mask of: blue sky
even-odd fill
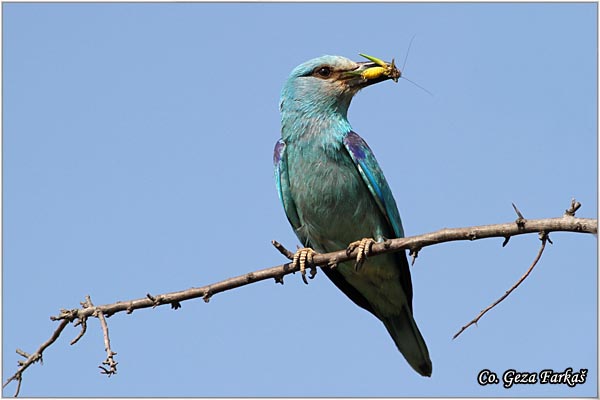
[[[264,4],[11,4],[3,3],[3,381],[13,373],[19,359],[14,348],[32,351],[49,337],[56,325],[48,319],[62,308],[77,307],[88,293],[96,305],[204,285],[285,261],[269,242],[274,238],[293,249],[297,243],[278,200],[273,177],[272,149],[279,136],[279,91],[288,74],[299,63],[327,53],[358,59],[361,52],[403,63],[411,37],[415,36],[403,74],[433,93],[433,97],[405,80],[377,85],[358,94],[349,111],[350,122],[372,147],[395,195],[408,236],[445,228],[514,221],[513,201],[528,219],[561,216],[573,196],[583,204],[578,216],[597,218],[597,4],[574,4]],[[597,396],[597,237],[557,232],[532,275],[515,293],[454,342],[451,335],[513,284],[529,266],[540,246],[537,235],[516,237],[503,249],[500,239],[444,244],[424,249],[412,270],[415,317],[430,348],[434,375],[429,379],[416,375],[397,351],[381,323],[351,302],[321,274],[306,287],[297,275],[287,277],[283,286],[266,281],[215,296],[208,305],[201,301],[187,302],[177,312],[165,307],[112,316],[108,321],[119,373],[107,380],[96,368],[105,357],[98,321],[90,320],[86,336],[75,347],[67,344],[79,331],[71,327],[24,376],[22,396]],[[562,385],[479,386],[476,380],[479,370],[560,371],[589,369],[587,383],[572,388]],[[10,385],[2,394],[12,395],[16,386]]]

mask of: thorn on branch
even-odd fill
[[[202,297],[205,303],[209,303],[210,299],[212,296],[211,290],[209,289],[207,289],[207,290],[203,296],[204,297]]]
[[[571,201],[571,205],[569,209],[565,210],[565,216],[569,216],[574,217],[577,210],[581,207],[581,203],[579,203],[574,197]]]
[[[101,365],[98,367],[102,370],[101,373],[106,375],[109,377],[112,375],[117,373],[117,368],[116,368],[118,363],[114,360],[113,356],[117,354],[118,353],[114,352],[110,351],[110,353],[108,353],[107,359],[102,362],[103,365],[106,365],[110,368],[107,368]]]
[[[517,225],[519,229],[524,229],[525,227],[526,220],[521,213],[514,203],[511,203],[518,217],[515,222]]]
[[[511,237],[512,236],[505,236],[504,240],[502,244],[502,247],[504,247],[508,244]]]
[[[105,374],[110,377],[111,375],[110,371],[106,368],[101,365],[97,367],[102,370],[101,373],[101,374]]]
[[[548,233],[544,231],[540,231],[542,232],[539,232],[539,238],[542,242],[544,245],[547,240],[550,244],[554,244],[553,243],[550,238]]]
[[[170,303],[171,307],[171,309],[176,310],[180,309],[182,307],[180,302],[176,301],[174,301]]]
[[[153,302],[153,304],[152,308],[157,308],[155,307],[159,306],[164,303],[164,296],[160,295],[156,296],[154,296],[147,292],[146,297]]]
[[[411,266],[413,266],[414,265],[420,249],[416,248],[411,248],[409,251],[409,256],[411,256]]]
[[[519,219],[525,219],[521,212],[520,211],[516,206],[514,203],[511,203],[513,208],[515,211]]]
[[[275,283],[280,283],[282,285],[284,284],[284,280],[283,275],[279,275],[274,277]]]
[[[275,240],[270,241],[272,244],[282,255],[292,261],[294,257],[294,253],[290,251],[281,244]]]

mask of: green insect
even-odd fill
[[[388,64],[384,61],[375,57],[360,53],[359,55],[373,62],[379,66],[375,67],[372,67],[362,72],[361,76],[365,79],[374,79],[378,78],[382,76],[386,76],[397,82],[401,75],[401,71],[396,68],[394,59],[392,59],[392,63]]]
[[[374,79],[378,78],[386,73],[386,68],[382,67],[372,67],[362,72],[362,74],[361,74],[363,78],[368,80],[370,79]]]

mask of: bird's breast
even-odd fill
[[[312,245],[319,251],[333,251],[347,246],[350,242],[366,237],[377,237],[385,223],[377,206],[351,158],[341,143],[338,148],[326,149],[317,144],[312,145],[306,143],[297,146],[293,144],[286,149],[288,156],[288,166],[291,192],[301,221],[302,236],[308,237]]]

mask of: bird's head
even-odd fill
[[[359,90],[368,86],[391,79],[397,81],[401,74],[393,62],[388,63],[374,57],[362,55],[370,61],[355,62],[344,57],[327,55],[310,60],[299,65],[291,73],[282,90],[280,106],[284,126],[288,119],[316,120],[321,121],[338,117],[345,120],[348,108],[353,97]],[[293,121],[295,126],[298,121]]]
[[[281,95],[281,111],[289,107],[301,106],[308,109],[315,107],[324,110],[339,109],[339,111],[347,110],[354,95],[361,89],[371,85],[391,79],[397,82],[401,74],[394,62],[388,63],[377,58],[361,54],[370,61],[353,61],[341,56],[322,56],[305,62],[294,68],[283,88]]]

